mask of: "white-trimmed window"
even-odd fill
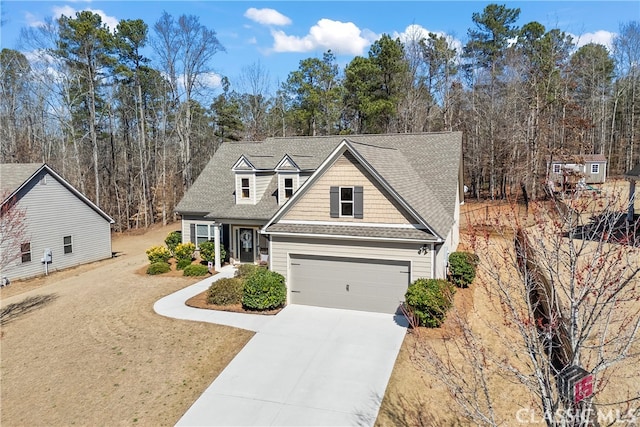
[[[198,248],[200,243],[208,241],[213,241],[215,238],[215,229],[214,225],[200,224],[196,224],[195,231],[195,243]]]
[[[22,263],[30,262],[31,260],[31,249],[30,242],[25,242],[27,243],[23,243],[20,245],[21,255],[21,259]]]
[[[293,178],[284,178],[284,194],[286,199],[288,199],[292,197],[294,189],[293,185]]]
[[[245,199],[249,199],[250,197],[250,179],[248,178],[241,178],[241,198]]]
[[[591,167],[591,173],[594,174],[598,174],[599,172],[599,164],[592,164]]]
[[[63,239],[63,252],[64,254],[68,254],[73,252],[72,241],[72,236],[64,236]]]
[[[557,174],[560,173],[561,169],[561,165],[559,164],[553,164],[553,173]]]
[[[353,217],[354,213],[354,187],[340,187],[339,197],[340,213],[340,217]]]

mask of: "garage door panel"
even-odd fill
[[[291,303],[369,311],[395,313],[400,301],[402,301],[409,283],[410,265],[408,261],[383,260],[329,257],[309,255],[290,255],[290,279]]]

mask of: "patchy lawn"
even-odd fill
[[[144,234],[116,236],[113,241],[116,258],[55,273],[43,278],[15,282],[0,291],[2,310],[10,306],[11,311],[3,320],[0,339],[1,411],[0,424],[8,426],[27,425],[116,425],[173,426],[252,336],[252,332],[224,326],[165,318],[153,312],[153,304],[162,297],[196,282],[203,278],[187,278],[174,274],[151,276],[136,273],[148,263],[144,250],[163,241],[176,226],[154,228]]]

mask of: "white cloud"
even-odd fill
[[[205,87],[212,88],[216,88],[221,86],[221,82],[222,78],[223,77],[218,74],[211,72],[210,73],[206,73],[200,76],[201,80],[201,82]]]
[[[97,9],[91,9],[87,8],[83,10],[89,11],[100,16],[103,24],[105,24],[111,31],[115,31],[120,19],[110,16],[106,15],[104,11]],[[72,18],[75,18],[77,10],[72,7],[67,5],[62,7],[53,7],[53,14],[55,19],[59,18],[61,15],[68,16]]]
[[[285,26],[291,24],[291,20],[286,16],[273,9],[266,8],[260,9],[250,8],[245,12],[244,16],[249,19],[258,23],[265,25]]]
[[[25,15],[25,19],[28,27],[43,27],[46,25],[44,21],[38,19],[36,16],[31,13],[27,12]]]
[[[570,34],[574,42],[578,48],[587,44],[592,43],[600,44],[605,46],[610,52],[612,49],[612,43],[616,33],[611,32],[603,30],[601,30],[591,33],[586,33],[579,35]]]
[[[448,43],[450,48],[455,48],[458,55],[461,54],[463,46],[462,42],[446,33],[441,31],[431,31],[417,24],[413,24],[406,27],[406,29],[401,33],[395,32],[392,36],[393,39],[398,38],[405,44],[409,41],[416,38],[428,38],[429,33],[433,33],[439,36],[444,36]]]
[[[375,38],[373,33],[361,30],[354,24],[350,22],[335,21],[327,19],[321,19],[316,25],[312,26],[307,35],[303,37],[291,36],[279,30],[272,30],[272,35],[274,39],[273,51],[278,52],[306,52],[318,50],[327,50],[331,49],[334,53],[338,54],[361,55]]]

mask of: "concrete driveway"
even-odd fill
[[[382,399],[398,353],[406,332],[406,322],[402,316],[294,305],[289,305],[277,315],[271,317],[260,327],[255,335],[178,422],[178,426],[372,426],[375,422]]]

